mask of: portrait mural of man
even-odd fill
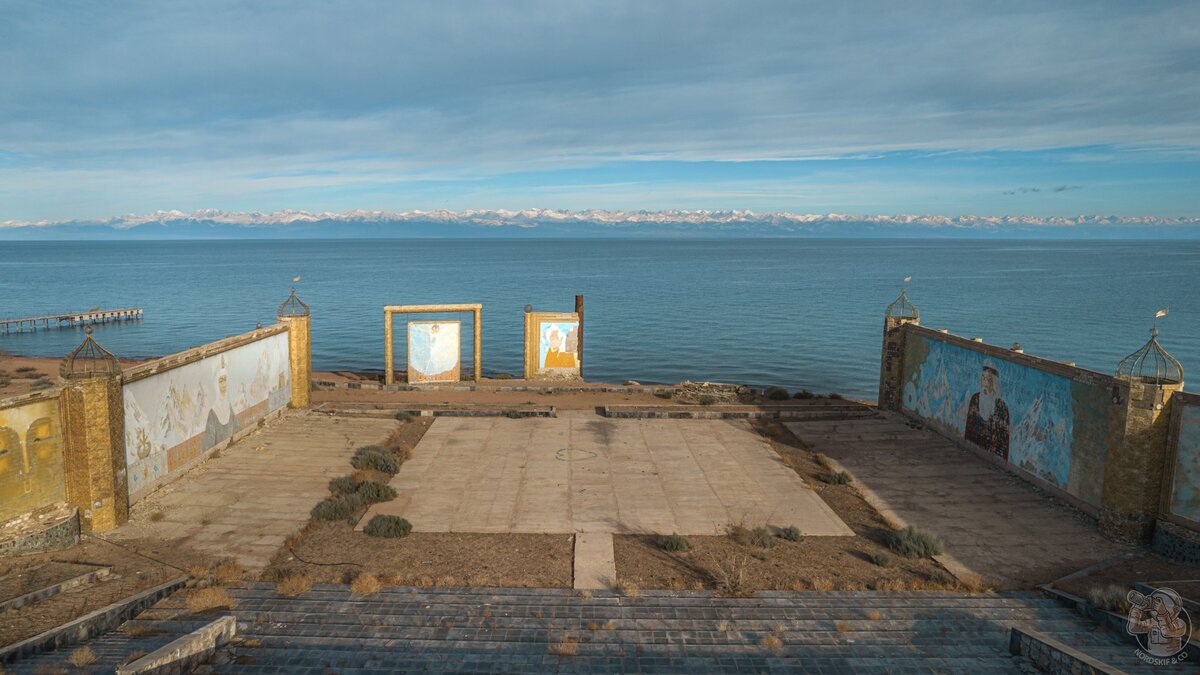
[[[965,439],[1006,460],[1009,456],[1010,414],[1007,405],[1001,396],[999,372],[995,364],[990,360],[985,360],[982,368],[979,383],[979,390],[971,397],[967,412],[964,435]]]
[[[578,322],[546,322],[542,324],[540,352],[542,356],[541,369],[579,369],[578,351]]]

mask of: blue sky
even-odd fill
[[[1071,216],[1078,214],[1175,217],[1200,216],[1200,3],[1058,2],[568,2],[174,2],[82,3],[9,0],[0,5],[0,220],[66,220],[173,209],[344,211],[350,209],[742,209],[812,213]]]

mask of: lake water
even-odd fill
[[[572,311],[575,293],[586,295],[585,376],[590,380],[660,382],[694,379],[773,385],[875,398],[883,310],[897,295],[902,277],[913,276],[909,294],[921,311],[922,324],[1005,346],[1019,340],[1029,353],[1112,373],[1119,359],[1144,344],[1156,310],[1170,305],[1170,315],[1162,321],[1161,343],[1200,378],[1200,242],[1063,241],[761,240],[444,240],[77,242],[0,242],[0,315],[11,317],[129,306],[145,308],[145,321],[96,327],[96,339],[121,357],[164,355],[270,323],[296,275],[303,275],[298,294],[313,310],[314,366],[318,369],[383,369],[383,306],[387,304],[483,303],[483,371],[521,374],[523,306],[549,311]],[[80,342],[83,330],[68,329],[0,336],[0,346],[18,355],[63,356]],[[404,333],[397,326],[397,363],[403,365]],[[470,346],[470,316],[462,316],[464,347]]]

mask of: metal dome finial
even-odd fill
[[[898,318],[919,319],[919,312],[917,308],[907,296],[907,287],[902,285],[899,297],[888,306],[884,316],[891,318]],[[907,277],[903,280],[906,283],[911,280],[911,277]]]
[[[1149,332],[1151,338],[1143,347],[1126,357],[1118,364],[1116,376],[1126,380],[1158,385],[1183,385],[1184,375],[1182,365],[1161,346],[1157,339],[1159,333],[1158,318],[1166,316],[1168,310],[1162,310],[1156,314],[1154,325]]]
[[[278,317],[299,316],[308,316],[310,313],[308,306],[297,297],[296,292],[296,287],[292,285],[290,295],[280,306],[277,313]]]
[[[86,335],[84,341],[60,363],[60,375],[66,379],[76,379],[119,374],[122,366],[116,356],[100,345],[92,336],[93,327],[89,325],[85,330]]]

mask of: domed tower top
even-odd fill
[[[277,317],[304,316],[308,316],[310,313],[308,306],[297,297],[295,288],[293,285],[290,295],[280,306],[277,313]]]
[[[86,329],[86,336],[83,342],[60,363],[60,375],[65,379],[76,379],[105,376],[120,374],[121,368],[120,363],[116,356],[97,343],[92,336],[93,329],[89,325]]]
[[[885,317],[892,318],[919,319],[919,313],[917,308],[907,296],[906,289],[902,287],[900,296],[887,307]]]
[[[1156,385],[1182,385],[1184,381],[1183,369],[1179,361],[1170,355],[1158,342],[1159,331],[1156,324],[1150,331],[1150,339],[1143,347],[1121,360],[1117,368],[1116,377],[1130,381]]]

